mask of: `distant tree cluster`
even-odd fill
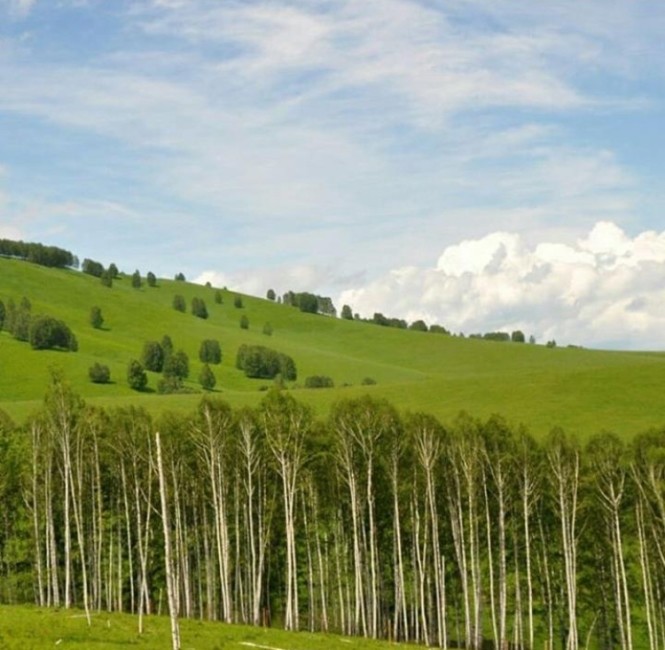
[[[49,315],[33,315],[31,303],[28,298],[23,297],[18,307],[11,298],[5,306],[0,300],[0,329],[5,329],[17,340],[30,343],[31,347],[36,350],[51,349],[60,349],[72,351],[78,351],[78,343],[76,337],[67,324]]]
[[[305,388],[330,388],[334,387],[334,383],[331,377],[322,375],[315,375],[313,376],[308,376],[305,380]]]
[[[322,314],[330,316],[336,316],[336,310],[330,297],[319,296],[309,292],[297,292],[289,291],[283,295],[283,304],[290,305],[299,308],[301,312],[317,314]]]
[[[77,257],[71,252],[61,248],[53,246],[46,246],[40,243],[35,243],[19,241],[15,241],[8,239],[0,239],[0,256],[8,257],[25,260],[42,266],[54,268],[77,268],[79,263]]]
[[[516,330],[511,333],[500,331],[489,332],[482,334],[473,334],[469,335],[469,338],[486,340],[500,342],[508,342],[523,343],[527,340],[524,334],[521,330]]]
[[[253,378],[274,379],[280,374],[283,380],[293,381],[297,379],[296,365],[291,357],[275,350],[264,346],[242,344],[238,350],[236,358],[236,367],[244,372],[247,377]]]
[[[128,379],[130,386],[136,390],[143,390],[147,385],[147,374],[145,382],[140,378],[139,365],[142,372],[148,371],[158,373],[162,373],[162,377],[158,383],[157,390],[161,393],[167,393],[180,392],[183,388],[183,382],[189,375],[189,357],[183,350],[174,350],[173,343],[169,336],[165,335],[161,342],[153,340],[145,341],[140,361],[131,361],[128,373]]]
[[[119,277],[119,271],[116,265],[112,262],[106,270],[102,263],[85,257],[81,266],[81,269],[83,273],[99,278],[103,286],[110,287],[112,286],[114,280]]]
[[[345,304],[342,309],[341,314],[341,318],[347,320],[356,320],[362,322],[370,323],[385,327],[390,327],[400,329],[409,329],[414,331],[418,331],[449,335],[451,333],[444,327],[435,323],[429,327],[423,319],[414,320],[410,325],[406,320],[387,316],[379,312],[375,312],[371,319],[366,319],[360,318],[358,314],[354,315],[350,306]]]

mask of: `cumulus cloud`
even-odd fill
[[[435,266],[426,268],[412,266],[395,269],[371,282],[344,290],[337,300],[366,316],[379,312],[412,320],[422,318],[431,323],[440,323],[454,331],[467,333],[520,329],[542,341],[553,338],[560,342],[602,347],[662,348],[665,343],[665,232],[645,231],[632,238],[611,221],[597,222],[587,235],[572,243],[544,241],[529,245],[517,233],[497,232],[449,246],[442,252]]]

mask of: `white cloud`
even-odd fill
[[[665,347],[665,232],[648,231],[631,238],[612,222],[598,222],[587,235],[574,243],[544,242],[528,247],[519,235],[501,232],[447,247],[433,268],[396,269],[371,282],[345,290],[339,297],[339,304],[350,304],[354,310],[368,316],[378,312],[411,320],[422,318],[468,334],[481,331],[520,329],[541,339],[555,338],[561,342],[597,346],[654,347]]]

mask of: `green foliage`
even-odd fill
[[[149,271],[146,277],[146,281],[148,286],[153,288],[157,286],[157,280],[155,275],[153,272]]]
[[[315,375],[309,376],[305,379],[305,388],[330,388],[334,387],[334,383],[332,379],[328,376],[320,375]]]
[[[100,281],[102,285],[108,288],[112,287],[114,277],[110,270],[106,270],[101,273],[100,277]]]
[[[223,295],[221,291],[216,289],[214,297],[214,300],[216,304],[223,304]]]
[[[173,375],[165,375],[158,381],[157,388],[157,392],[161,394],[173,394],[183,392],[183,384],[182,379]]]
[[[143,391],[147,386],[148,380],[147,375],[141,363],[137,360],[131,360],[128,366],[127,373],[127,381],[130,388],[137,391]]]
[[[78,351],[78,344],[75,336],[68,326],[64,322],[47,315],[40,315],[31,320],[29,335],[29,341],[33,349],[40,350],[58,348],[73,351]]]
[[[415,320],[409,327],[409,329],[416,331],[428,332],[428,327],[424,320]]]
[[[173,298],[172,305],[175,310],[184,313],[186,310],[186,302],[184,297],[180,294],[176,294]]]
[[[91,275],[95,277],[101,277],[104,270],[104,266],[100,262],[85,258],[81,266],[81,271],[86,274]]]
[[[524,343],[526,339],[524,334],[521,330],[516,330],[511,333],[511,341],[513,342],[520,343]]]
[[[142,364],[146,370],[154,372],[162,372],[165,361],[165,354],[161,344],[156,341],[146,341],[144,344],[141,360]]]
[[[271,288],[272,289],[268,289],[266,296],[268,300],[273,301],[275,301],[276,297],[276,295],[275,291]]]
[[[119,272],[118,268],[115,263],[111,263],[108,268],[107,272],[109,276],[112,280],[117,279],[119,276]]]
[[[235,294],[233,303],[235,308],[243,308],[243,301],[242,296],[238,295],[236,295]]]
[[[402,319],[393,318],[385,317],[381,312],[376,312],[373,316],[371,322],[377,325],[385,327],[394,327],[400,329],[406,329],[407,325],[406,321]]]
[[[174,346],[171,337],[166,333],[162,338],[161,342],[161,346],[163,351],[164,359],[168,358],[173,352]]]
[[[206,363],[217,364],[221,363],[222,357],[221,347],[218,340],[208,339],[202,341],[199,350],[199,358],[201,362]]]
[[[205,362],[199,375],[199,382],[205,390],[213,390],[216,384],[216,379],[214,374],[212,370],[209,365]]]
[[[98,306],[93,306],[90,311],[89,320],[92,327],[96,329],[100,329],[103,325],[104,321],[101,308]]]
[[[362,379],[361,385],[366,386],[372,385],[376,385],[376,380],[370,377],[366,377]]]
[[[546,346],[548,348],[555,348],[557,345],[556,340],[552,339],[547,341]]]
[[[432,324],[429,329],[430,333],[444,334],[448,336],[449,332],[446,328],[442,326],[437,324]]]
[[[176,272],[175,279],[177,281],[183,282],[186,280],[185,275],[181,272],[177,273]]]
[[[5,321],[6,313],[6,309],[4,304],[5,303],[0,300],[0,331],[3,329]]]
[[[191,313],[198,318],[207,319],[209,315],[204,300],[198,297],[193,297],[191,305]]]
[[[105,384],[110,382],[111,373],[109,367],[97,362],[89,368],[88,374],[89,378],[92,383]]]
[[[247,377],[253,378],[274,379],[278,374],[282,376],[284,380],[293,381],[297,380],[297,371],[293,359],[289,356],[267,347],[255,345],[248,345],[242,344],[238,350],[236,358],[236,367],[244,371]]]
[[[351,307],[347,304],[345,304],[342,308],[341,314],[341,318],[347,320],[353,320],[353,315]]]
[[[140,272],[137,270],[132,274],[131,279],[131,286],[136,289],[138,289],[141,287],[142,283]]]
[[[189,359],[186,353],[182,350],[178,350],[167,357],[163,366],[163,373],[165,377],[173,377],[182,380],[188,377],[189,373]]]
[[[302,312],[315,314],[319,313],[331,316],[336,316],[336,310],[332,302],[331,298],[317,295],[307,292],[298,292],[288,291],[283,297],[283,303],[297,307]]]
[[[240,328],[245,330],[249,329],[249,320],[247,316],[248,315],[243,314],[240,319]]]
[[[25,260],[41,266],[57,268],[75,267],[78,266],[78,259],[69,251],[53,246],[47,246],[40,243],[36,243],[17,241],[6,239],[0,239],[0,256],[10,257]]]
[[[272,336],[273,332],[273,328],[270,322],[266,322],[263,327],[262,332],[264,335],[268,336]]]

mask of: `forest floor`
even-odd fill
[[[49,609],[30,606],[0,606],[0,650],[37,650],[56,648],[63,650],[67,648],[101,650],[127,648],[138,648],[146,650],[165,650],[171,647],[170,624],[167,616],[150,616],[144,618],[144,633],[140,636],[137,631],[138,618],[133,615],[102,612],[92,613],[92,625],[88,626],[84,612],[80,610]],[[306,632],[288,632],[277,629],[182,619],[180,625],[182,650],[246,650],[251,647],[266,650],[340,650],[344,649],[383,650],[390,648],[415,646],[325,634],[314,634]]]

